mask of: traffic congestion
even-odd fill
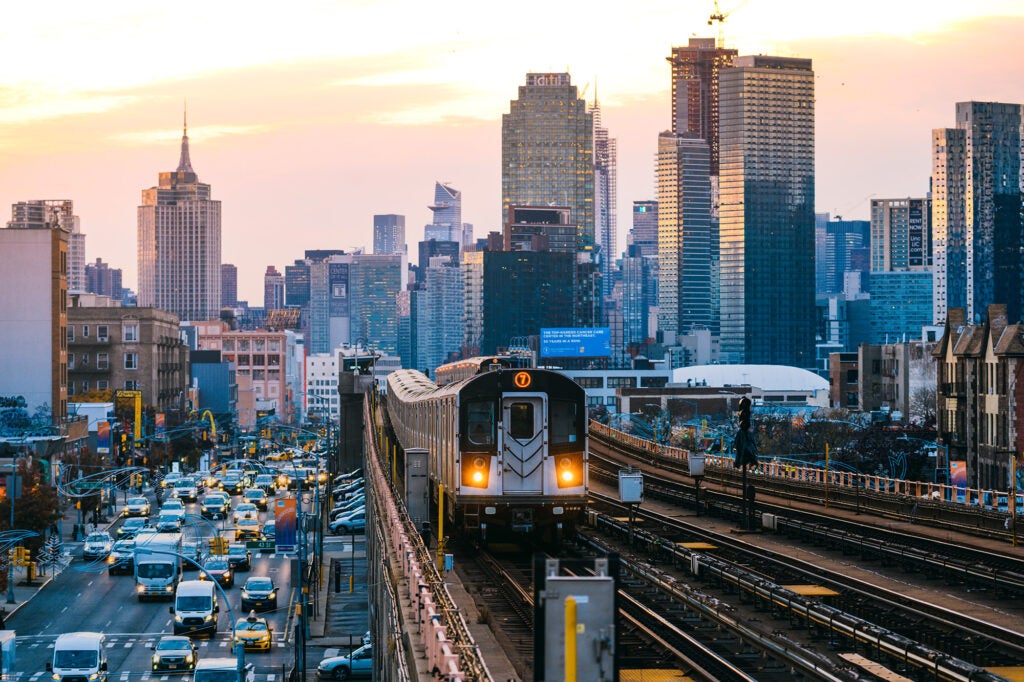
[[[286,665],[294,665],[300,577],[294,558],[309,560],[311,541],[327,519],[329,533],[351,535],[365,531],[365,502],[360,471],[345,472],[328,485],[328,475],[316,456],[296,450],[276,453],[272,460],[236,459],[197,472],[170,471],[122,494],[114,522],[90,527],[71,565],[53,579],[60,589],[41,590],[18,616],[19,672],[32,677],[45,670],[52,679],[67,682],[105,680],[117,673],[160,675],[179,674],[197,682],[221,682],[217,672],[235,674],[241,656],[248,676],[263,670],[272,679]],[[348,656],[327,656],[318,670],[323,679],[357,678],[373,657],[369,640]],[[337,491],[332,500],[327,499],[330,487]],[[308,523],[310,516],[322,523]]]

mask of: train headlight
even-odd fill
[[[583,460],[582,453],[572,453],[574,454],[558,455],[555,458],[555,473],[558,488],[574,487],[583,485]]]
[[[464,456],[462,463],[462,485],[467,487],[480,488],[484,488],[488,487],[491,455],[481,454],[471,454]]]

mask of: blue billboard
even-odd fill
[[[597,327],[595,328],[541,328],[540,356],[545,358],[576,357],[586,358],[593,357],[610,357],[611,353],[610,342],[610,327]]]

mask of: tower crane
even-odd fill
[[[713,26],[717,21],[718,27],[718,33],[716,41],[716,47],[720,48],[724,48],[724,32],[723,25],[726,18],[734,11],[744,4],[746,0],[727,12],[722,13],[718,0],[713,0],[714,6],[714,11],[709,17],[707,22],[708,26]]]

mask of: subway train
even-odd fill
[[[588,462],[587,409],[584,390],[569,377],[551,370],[507,368],[500,364],[482,363],[480,372],[440,387],[418,370],[399,370],[388,375],[386,402],[389,420],[402,451],[412,448],[427,449],[432,517],[436,519],[440,503],[448,526],[440,532],[447,536],[452,525],[457,533],[483,542],[511,535],[558,541],[561,534],[583,520],[588,492]]]
[[[451,362],[437,367],[434,372],[434,380],[438,386],[444,386],[450,383],[463,380],[482,372],[497,369],[496,364],[506,369],[525,368],[532,366],[532,358],[523,355],[501,355],[479,356]]]

